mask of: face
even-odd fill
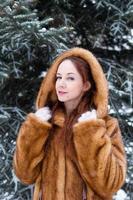
[[[84,84],[81,76],[74,65],[71,60],[64,60],[59,66],[57,71],[56,78],[56,85],[55,85],[57,96],[59,101],[66,103],[73,104],[75,104],[79,102],[81,98],[84,93],[84,92],[88,90],[88,86],[85,82]]]

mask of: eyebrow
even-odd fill
[[[70,73],[67,73],[67,75],[73,74],[74,75],[76,74],[72,72],[68,72]],[[62,75],[59,73],[55,74],[58,75]]]

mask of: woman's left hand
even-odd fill
[[[96,111],[94,108],[92,111],[88,111],[84,113],[78,118],[78,122],[85,121],[86,120],[97,119],[97,116]]]

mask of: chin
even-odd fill
[[[59,97],[58,98],[58,99],[60,102],[64,102],[64,99]]]
[[[58,100],[61,102],[66,102],[68,100],[63,98],[58,97]]]
[[[65,102],[65,100],[59,98],[57,99],[61,102]]]

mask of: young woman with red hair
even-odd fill
[[[108,105],[108,88],[106,79],[99,63],[92,53],[87,50],[80,48],[74,48],[64,52],[58,56],[52,65],[43,81],[38,94],[36,104],[36,113],[29,113],[21,127],[18,135],[13,165],[16,174],[23,183],[27,184],[31,184],[35,183],[34,200],[63,200],[111,200],[114,193],[123,185],[126,174],[126,160],[124,148],[119,127],[118,122],[115,118],[109,116],[107,107]]]

